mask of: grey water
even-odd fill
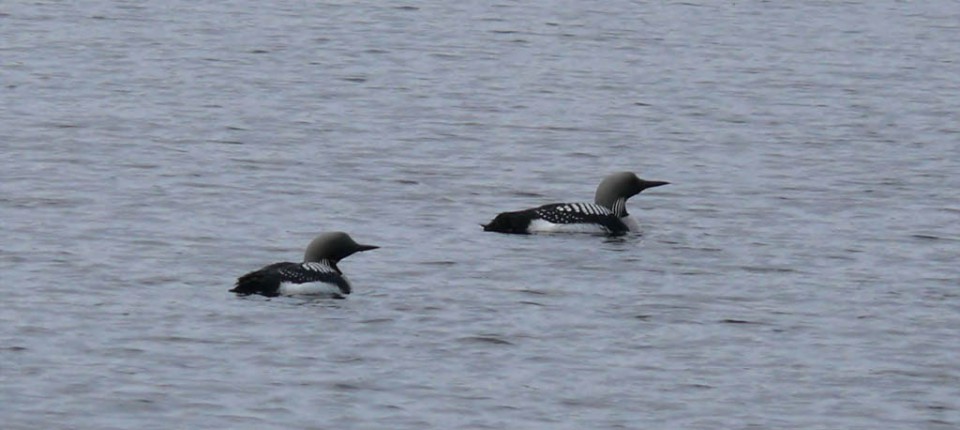
[[[215,428],[250,429],[615,429],[955,429],[960,427],[960,8],[955,1],[569,1],[517,2],[79,1],[0,2],[0,160],[0,427],[7,429],[122,429]],[[513,236],[482,232],[479,226],[499,212],[564,201],[590,201],[602,176],[623,169],[672,184],[635,196],[627,207],[643,226],[642,234],[616,238],[582,235]],[[346,300],[237,297],[227,291],[239,275],[275,261],[296,261],[314,234],[345,230],[358,241],[383,247],[341,262],[356,291]]]

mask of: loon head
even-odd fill
[[[329,260],[335,263],[357,252],[367,251],[379,248],[378,246],[359,244],[354,241],[349,235],[343,232],[329,232],[317,236],[309,245],[306,250],[304,257],[304,262],[317,262],[325,260]]]
[[[613,210],[615,205],[621,198],[624,201],[646,189],[669,184],[669,182],[661,181],[650,181],[641,179],[634,172],[619,172],[610,175],[603,179],[597,189],[595,196],[595,203],[606,207]]]

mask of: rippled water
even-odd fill
[[[514,3],[252,2],[17,2],[0,4],[0,81],[2,85],[0,200],[3,305],[0,309],[0,409],[5,429],[248,428],[688,428],[951,429],[960,426],[960,270],[955,263],[960,252],[960,11],[955,2],[566,2]],[[644,227],[643,235],[613,239],[586,235],[525,237],[483,233],[478,226],[499,212],[559,201],[589,201],[600,178],[618,169],[673,183],[633,198],[629,207]],[[274,261],[297,259],[316,232],[347,230],[359,241],[383,247],[342,262],[357,292],[344,301],[236,297],[227,292],[237,275]]]

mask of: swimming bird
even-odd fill
[[[358,244],[345,232],[329,232],[317,236],[306,249],[302,263],[286,262],[274,263],[239,277],[235,287],[229,291],[242,295],[258,294],[268,297],[298,295],[316,295],[342,299],[352,291],[351,284],[337,266],[339,261],[355,253],[379,248],[378,246]]]
[[[525,234],[547,232],[586,232],[619,235],[631,231],[639,231],[639,225],[636,220],[630,217],[626,209],[626,203],[628,199],[646,189],[669,184],[668,182],[643,180],[632,172],[618,172],[605,177],[597,188],[594,203],[558,203],[517,211],[500,213],[490,223],[483,225],[484,231],[518,234]]]

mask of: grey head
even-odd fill
[[[619,172],[610,175],[604,178],[598,187],[595,196],[595,203],[604,206],[613,211],[617,215],[622,217],[627,215],[625,204],[628,199],[646,189],[669,184],[669,182],[661,181],[650,181],[641,179],[634,172]]]
[[[331,232],[321,234],[314,239],[308,246],[304,255],[304,262],[318,262],[324,260],[328,260],[335,263],[355,253],[379,248],[378,246],[359,244],[354,241],[347,233],[341,232]]]

